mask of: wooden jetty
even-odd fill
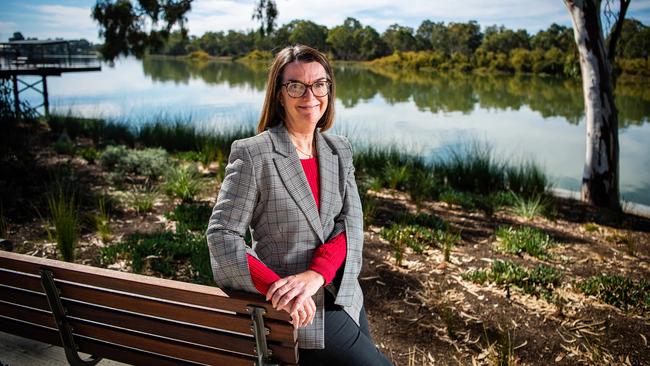
[[[47,116],[49,115],[49,101],[47,83],[47,76],[60,76],[64,73],[77,72],[101,71],[100,60],[94,55],[74,55],[70,52],[71,44],[76,41],[66,40],[23,40],[0,43],[0,79],[12,80],[14,105],[17,118],[21,118],[21,109],[20,94],[30,89],[35,91],[43,96],[43,103],[30,108],[36,113]],[[20,78],[25,76],[33,76],[40,77],[40,81],[28,82]],[[56,47],[55,52],[61,52],[61,49],[65,49],[64,53],[53,54],[52,51]],[[37,109],[43,107],[43,113],[39,113]]]

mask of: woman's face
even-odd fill
[[[312,133],[315,129],[318,122],[325,112],[328,105],[328,94],[318,97],[314,95],[313,90],[318,90],[317,86],[322,84],[314,85],[313,89],[307,86],[305,93],[301,97],[295,98],[289,95],[287,87],[281,87],[280,101],[284,108],[285,112],[285,123],[289,131],[299,133]],[[285,84],[289,82],[299,82],[309,85],[328,80],[326,72],[323,66],[317,62],[303,62],[295,61],[285,66],[281,83]]]

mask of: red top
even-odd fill
[[[343,232],[317,248],[314,254],[309,268],[321,274],[325,280],[325,285],[331,283],[346,256],[347,245],[345,232]],[[252,280],[256,288],[261,294],[265,295],[272,284],[281,278],[277,274],[261,262],[251,255],[247,255],[249,268]],[[320,208],[319,196],[319,185],[318,162],[316,157],[300,160],[318,209]]]

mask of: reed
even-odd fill
[[[57,249],[63,260],[70,262],[74,260],[76,246],[78,241],[79,229],[79,220],[77,212],[77,207],[74,194],[68,193],[59,185],[54,191],[47,194],[47,200],[50,216],[50,225],[54,227],[53,234],[48,225],[48,233],[51,238],[56,241]]]

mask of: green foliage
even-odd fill
[[[61,134],[57,140],[53,145],[53,149],[59,154],[70,154],[74,153],[75,147],[69,136],[65,133],[65,132]]]
[[[408,181],[410,168],[408,164],[403,165],[399,165],[392,163],[394,162],[389,161],[385,168],[385,178],[388,184],[388,187],[392,189],[403,189],[406,182]]]
[[[364,225],[368,226],[372,223],[375,213],[376,215],[377,204],[376,199],[372,196],[368,194],[368,190],[372,189],[371,182],[367,179],[357,180],[357,186],[362,206],[363,217]]]
[[[579,283],[578,287],[587,295],[594,296],[607,303],[626,311],[633,309],[637,309],[643,312],[650,311],[650,282],[645,280],[633,281],[632,279],[616,275],[600,274]]]
[[[101,196],[98,200],[98,213],[94,217],[95,228],[100,236],[101,240],[105,243],[109,242],[112,238],[110,226],[110,218],[109,199],[105,196]]]
[[[128,197],[130,201],[131,205],[138,214],[147,213],[152,211],[156,200],[159,194],[157,189],[152,187],[144,186],[146,187],[141,187],[129,193]]]
[[[67,192],[59,185],[55,190],[47,194],[47,200],[49,212],[49,224],[55,228],[53,234],[48,225],[48,234],[50,238],[56,241],[57,249],[63,260],[70,262],[74,260],[75,254],[74,252],[78,241],[79,229],[78,207],[77,207],[74,194]]]
[[[495,260],[492,265],[490,270],[471,270],[461,275],[463,279],[472,281],[481,284],[490,282],[508,287],[512,285],[520,288],[525,292],[537,296],[541,296],[548,300],[552,298],[553,291],[561,286],[564,273],[552,267],[545,265],[539,265],[532,270],[528,270],[514,263],[500,260]]]
[[[457,190],[481,194],[488,194],[492,192],[503,190],[505,186],[505,179],[504,164],[497,161],[490,146],[486,144],[482,144],[478,143],[450,149],[446,159],[442,159],[434,163],[434,170],[435,174],[443,179],[447,185]]]
[[[165,215],[168,219],[173,220],[178,222],[177,232],[181,232],[187,230],[205,232],[207,229],[208,221],[212,211],[212,209],[209,205],[198,203],[190,204],[184,203],[175,207],[173,211],[168,213]]]
[[[195,166],[187,165],[180,165],[170,168],[165,177],[165,191],[169,196],[179,198],[184,202],[192,202],[200,192],[201,187],[201,183]]]
[[[249,62],[261,62],[268,63],[273,59],[273,55],[270,51],[253,50],[244,56],[238,59],[238,61]]]
[[[431,229],[417,225],[410,225],[394,224],[387,228],[382,228],[380,235],[391,243],[393,253],[398,264],[401,264],[403,258],[403,254],[406,247],[412,248],[416,253],[421,254],[426,247],[435,244],[435,231]]]
[[[122,258],[130,259],[133,272],[140,273],[148,268],[166,277],[172,277],[176,276],[179,264],[189,263],[191,267],[192,281],[203,284],[213,284],[208,249],[204,234],[194,234],[187,232],[160,232],[162,233],[145,234],[137,233],[129,236],[121,242],[105,247],[101,249],[101,263],[105,266],[113,263]]]
[[[133,54],[140,58],[150,49],[155,50],[163,47],[163,41],[168,38],[171,28],[178,24],[181,29],[181,34],[186,37],[187,31],[184,27],[186,20],[185,15],[191,8],[191,0],[165,1],[160,0],[131,2],[132,1],[123,1],[101,0],[96,3],[92,10],[92,17],[99,24],[100,32],[104,39],[104,43],[99,50],[105,59],[112,61],[120,55],[126,55]],[[159,21],[164,23],[163,27],[158,28]]]
[[[499,247],[502,251],[519,255],[525,252],[532,256],[539,258],[547,258],[549,255],[547,251],[552,246],[556,245],[547,234],[538,229],[530,227],[524,227],[517,229],[510,227],[501,227],[496,230],[495,234],[501,243]]]
[[[432,229],[445,230],[447,229],[447,225],[442,219],[437,216],[425,213],[412,214],[407,212],[404,212],[398,216],[397,221],[399,224],[406,225],[412,225],[424,227]]]
[[[86,160],[89,164],[94,164],[95,161],[100,158],[100,153],[93,147],[90,147],[86,148],[81,148],[76,150],[76,154],[80,156]]]
[[[157,179],[167,171],[169,164],[169,155],[164,149],[150,148],[140,150],[127,148],[122,145],[118,146],[109,146],[104,150],[100,156],[100,161],[102,165],[111,170],[123,174],[134,174],[146,177],[155,180]]]
[[[436,233],[436,241],[441,245],[443,252],[444,261],[449,262],[452,249],[461,241],[460,233],[448,231],[449,230],[438,230]]]

